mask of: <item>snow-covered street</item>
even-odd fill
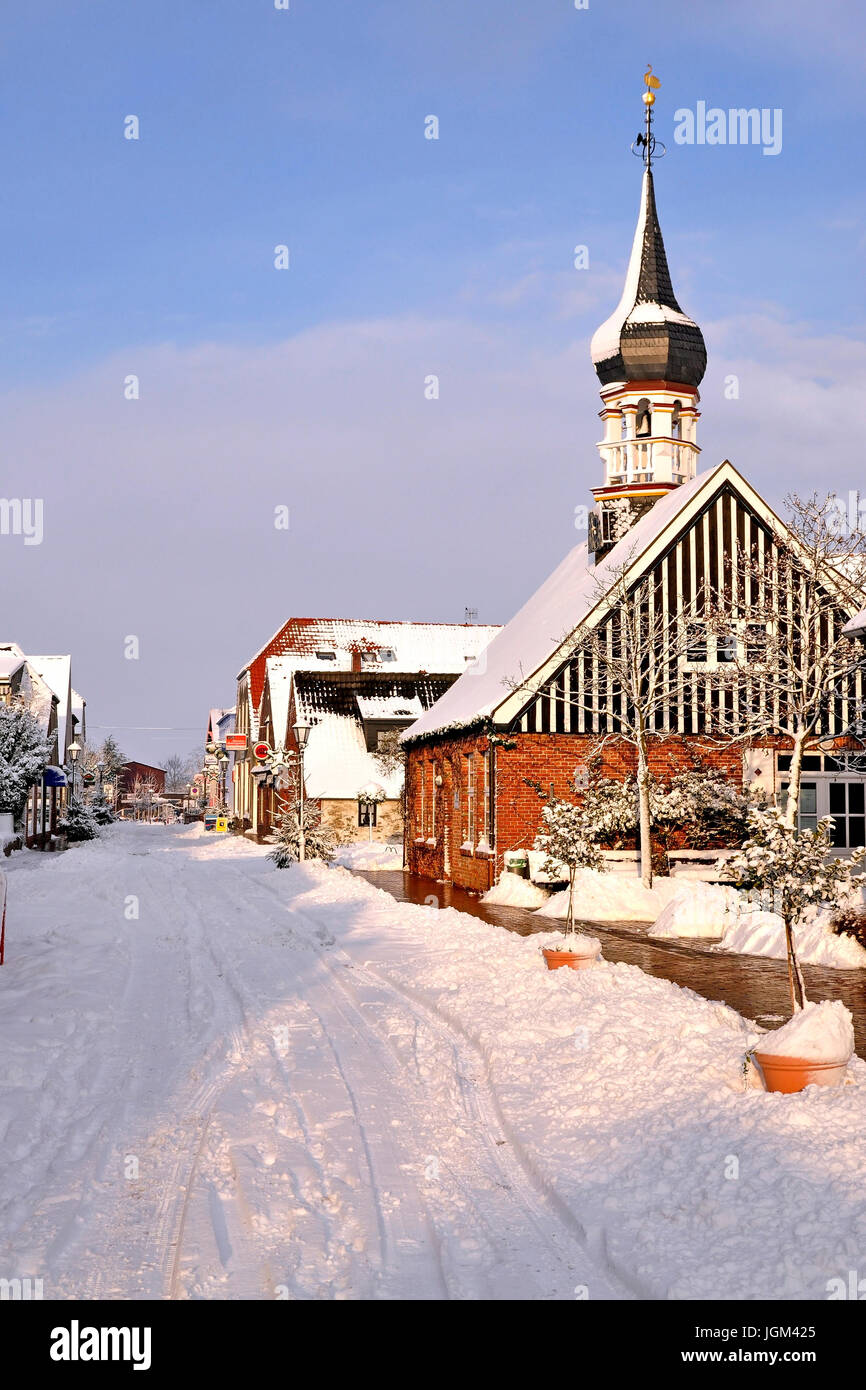
[[[827,1281],[856,1268],[866,1204],[859,1175],[866,1159],[866,1065],[855,1057],[844,1088],[785,1097],[745,1088],[741,1058],[757,1033],[734,1013],[624,964],[549,975],[539,956],[541,938],[523,939],[455,912],[400,904],[340,868],[313,864],[278,872],[258,845],[189,829],[119,823],[97,840],[56,856],[21,854],[9,861],[8,963],[0,972],[0,1032],[5,1063],[0,1094],[0,1134],[6,1156],[0,1224],[1,1276],[43,1278],[45,1298],[794,1298],[827,1298]]]

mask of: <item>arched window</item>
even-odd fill
[[[650,403],[647,398],[642,398],[638,401],[636,416],[636,436],[649,436],[652,432],[652,421]]]
[[[621,439],[625,440],[628,436],[628,420],[625,412],[621,416]]]
[[[675,400],[672,412],[672,438],[679,440],[683,438],[682,430],[681,401]]]

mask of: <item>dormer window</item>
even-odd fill
[[[392,663],[396,661],[396,654],[393,648],[382,647],[382,648],[369,650],[362,653],[364,661],[371,664]]]
[[[332,650],[317,650],[315,655],[318,660],[325,661],[336,661],[336,652]]]

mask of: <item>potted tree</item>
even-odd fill
[[[794,930],[808,909],[827,905],[840,907],[865,876],[853,872],[866,855],[866,848],[855,850],[848,861],[830,857],[832,817],[822,819],[815,830],[798,830],[789,826],[777,806],[752,810],[749,815],[749,838],[727,865],[737,887],[755,894],[762,906],[778,913],[784,924],[792,1019],[765,1039],[751,1052],[762,1073],[766,1089],[787,1092],[801,1091],[808,1084],[838,1085],[855,1047],[850,1013],[840,1002],[810,1004],[806,997],[802,973],[796,953]]]
[[[564,865],[568,874],[568,896],[564,939],[561,947],[545,947],[542,952],[548,969],[569,968],[579,970],[594,966],[601,955],[600,941],[575,931],[574,914],[574,888],[577,869],[583,867],[599,870],[603,865],[602,854],[591,836],[588,815],[584,807],[549,795],[542,811],[542,825],[535,841],[535,849],[545,853],[544,872],[557,877]]]

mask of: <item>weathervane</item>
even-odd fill
[[[663,157],[666,152],[664,144],[657,140],[652,133],[652,109],[655,102],[655,90],[661,86],[660,81],[652,72],[652,65],[648,63],[648,69],[644,76],[644,81],[646,89],[642,95],[642,99],[645,106],[645,130],[637,136],[631,147],[632,153],[642,158],[647,169],[650,170],[653,156]]]

